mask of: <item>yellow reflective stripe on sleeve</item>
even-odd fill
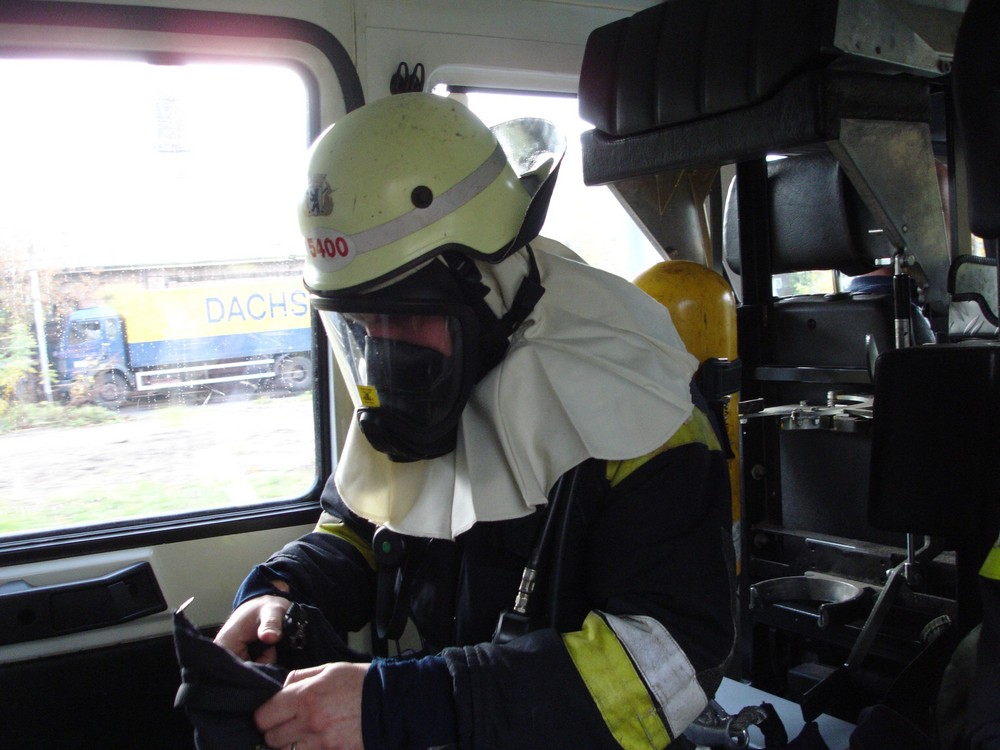
[[[710,450],[721,451],[721,445],[706,413],[699,409],[695,408],[691,416],[670,438],[666,443],[653,451],[640,457],[618,461],[608,461],[606,468],[606,477],[613,487],[653,458],[668,450],[690,444],[703,444]]]
[[[328,533],[343,539],[357,549],[371,568],[375,570],[376,566],[373,552],[369,544],[352,529],[331,515],[324,513],[314,531]]]
[[[610,731],[620,745],[627,750],[664,748],[698,716],[707,704],[707,698],[698,683],[692,666],[683,652],[661,624],[649,617],[621,617],[591,612],[584,621],[583,630],[563,635],[567,650]]]
[[[659,716],[647,690],[624,648],[605,621],[598,615],[592,613],[587,616],[582,630],[565,634],[562,639],[578,671],[581,675],[609,730],[619,744],[628,750],[666,747],[673,738]]]
[[[1000,581],[1000,547],[995,547],[990,550],[979,572],[980,576],[991,580]]]

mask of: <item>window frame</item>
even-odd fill
[[[355,64],[339,40],[325,29],[306,21],[284,17],[163,8],[9,0],[0,6],[0,58],[58,57],[144,60],[158,65],[212,62],[267,62],[284,64],[299,74],[305,86],[309,105],[308,137],[310,142],[341,113],[350,111],[365,103]],[[313,399],[316,458],[316,479],[303,496],[235,508],[218,508],[96,524],[64,531],[53,528],[0,538],[0,565],[32,562],[312,523],[325,479],[332,472],[335,460],[333,412],[335,396],[325,332],[312,312],[313,358],[318,374]]]

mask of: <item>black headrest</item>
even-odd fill
[[[1000,238],[1000,53],[1000,3],[995,0],[970,0],[956,40],[952,76],[958,124],[964,134],[968,175],[970,227],[974,233],[985,238]]]
[[[580,115],[602,132],[615,136],[628,135],[738,109],[765,100],[799,72],[824,66],[833,58],[822,51],[823,33],[831,18],[825,12],[829,4],[823,0],[672,0],[592,31],[588,40],[581,70],[579,96]]]
[[[874,258],[892,257],[893,247],[878,230],[878,225],[834,157],[827,152],[776,160],[768,163],[768,191],[770,219],[772,273],[835,269],[849,275],[869,272],[875,268]],[[735,273],[740,273],[738,218],[738,196],[734,179],[725,208],[723,239],[727,263]]]

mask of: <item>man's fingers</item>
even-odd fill
[[[323,671],[326,665],[320,665],[292,671],[288,673],[284,682],[285,687],[305,679],[307,679]]]
[[[264,596],[244,602],[230,617],[217,634],[215,641],[244,660],[250,658],[272,664],[275,660],[274,648],[261,649],[257,646],[273,647],[281,638],[284,615],[290,605],[288,600],[280,597]]]
[[[266,605],[260,610],[260,623],[258,629],[258,638],[261,642],[272,645],[278,642],[281,637],[284,615],[290,605],[286,600],[279,600],[278,602]]]
[[[283,732],[289,728],[284,725],[296,719],[300,712],[301,688],[290,691],[284,688],[256,709],[254,716],[257,727],[264,733],[280,727]],[[286,677],[285,688],[294,682],[304,679],[322,670],[323,666],[293,671]],[[280,741],[282,737],[269,737],[268,740],[273,746],[280,746],[287,743]],[[276,745],[271,740],[278,740]],[[297,730],[299,724],[294,724]]]
[[[247,641],[240,634],[240,622],[232,620],[224,624],[214,639],[216,643],[227,649],[243,659],[248,658],[249,654]]]

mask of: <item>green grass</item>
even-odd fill
[[[0,535],[123,521],[210,509],[226,509],[304,494],[314,482],[311,394],[277,399],[257,398],[246,402],[207,407],[165,404],[152,409],[127,409],[117,412],[100,407],[36,404],[1,414],[6,452],[11,465],[0,477]]]
[[[117,413],[101,406],[89,405],[71,406],[54,403],[43,402],[34,404],[12,403],[0,404],[0,434],[16,430],[43,427],[75,427],[120,421],[120,417]]]
[[[33,506],[7,507],[0,517],[0,534],[20,533],[29,530],[55,527],[63,529],[73,526],[175,514],[210,508],[220,508],[234,506],[223,482],[210,481],[168,480],[162,481],[141,480],[108,487],[84,497],[77,493],[67,493],[49,496],[44,507]],[[251,474],[247,479],[261,501],[284,497],[291,491],[305,492],[313,480],[312,470],[298,469],[282,474],[271,473],[256,477]]]

